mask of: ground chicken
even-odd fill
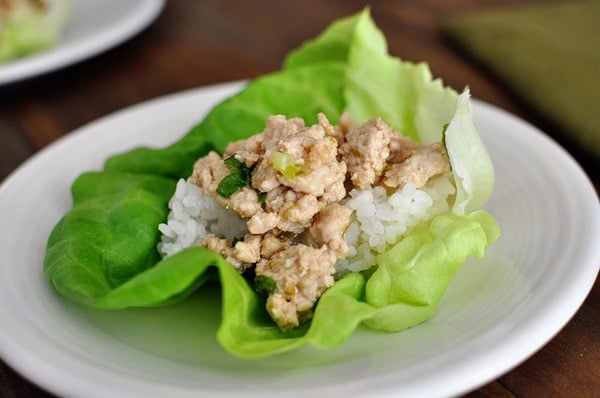
[[[280,218],[278,214],[274,212],[267,212],[261,210],[254,215],[249,219],[247,224],[250,232],[254,234],[263,234],[267,232],[276,228],[279,224]]]
[[[230,173],[224,163],[222,158],[216,152],[212,151],[205,156],[196,161],[193,168],[193,173],[188,180],[191,183],[203,188],[204,191],[216,197],[216,189],[221,180]]]
[[[330,136],[336,139],[338,145],[338,149],[345,143],[347,134],[354,129],[359,127],[360,124],[346,112],[341,115],[339,122],[331,132]],[[341,156],[338,150],[338,158],[342,157]]]
[[[354,128],[347,133],[344,143],[340,147],[340,151],[347,164],[349,178],[354,188],[363,189],[370,186],[382,184],[389,188],[401,188],[411,181],[419,188],[426,184],[430,178],[449,172],[450,168],[445,148],[441,143],[426,145],[412,140],[394,131],[379,118],[375,118],[362,125]]]
[[[430,178],[446,173],[450,171],[449,163],[445,149],[441,143],[435,143],[427,146],[423,145],[418,148],[413,150],[408,157],[399,163],[390,163],[385,173],[382,181],[385,186],[391,188],[395,188],[402,187],[410,182],[414,183],[417,188],[424,186]]]
[[[269,259],[259,261],[255,268],[256,275],[266,276],[275,281],[277,287],[274,292],[270,294],[267,300],[267,310],[282,330],[289,330],[299,325],[301,319],[309,313],[317,300],[325,290],[334,283],[333,275],[338,257],[325,246],[315,248],[301,244],[297,244],[280,251]]]
[[[260,249],[261,257],[266,259],[271,257],[277,253],[290,247],[291,245],[291,240],[284,238],[279,238],[271,233],[266,233],[262,239]]]
[[[337,141],[327,134],[333,133],[335,129],[324,116],[319,115],[319,124],[307,128],[300,119],[294,119],[286,120],[282,117],[271,117],[263,134],[261,159],[257,163],[252,176],[252,186],[262,192],[269,192],[281,185],[290,188],[296,192],[319,196],[327,195],[331,201],[337,201],[345,196],[344,184],[346,169],[345,163],[337,161]],[[281,170],[283,162],[285,170]]]
[[[244,240],[236,242],[234,249],[234,256],[241,262],[248,264],[252,264],[256,263],[260,260],[261,256],[261,245],[262,237],[259,235],[246,235]]]
[[[330,204],[318,214],[309,230],[310,235],[317,245],[325,245],[336,254],[338,258],[344,258],[348,252],[349,248],[347,243],[344,238],[343,234],[350,221],[350,218],[352,213],[350,209],[337,203]]]
[[[258,193],[254,190],[248,187],[243,187],[237,192],[233,194],[227,199],[223,198],[219,196],[219,200],[225,202],[224,206],[235,211],[243,218],[251,217],[261,210],[261,205],[258,199]]]
[[[270,291],[267,298],[267,309],[273,319],[281,329],[288,330],[297,326],[310,315],[313,306],[326,289],[334,283],[335,264],[346,256],[350,250],[344,234],[351,220],[352,211],[341,202],[346,196],[346,188],[365,188],[379,184],[394,190],[412,181],[419,188],[432,177],[450,171],[445,149],[442,144],[422,145],[394,131],[377,117],[361,125],[347,115],[343,115],[338,126],[332,126],[324,115],[318,114],[318,124],[307,126],[298,118],[287,119],[283,116],[270,116],[264,131],[247,139],[234,142],[227,147],[223,158],[213,151],[197,161],[189,181],[202,188],[205,193],[216,198],[221,205],[238,213],[246,222],[248,233],[235,243],[209,233],[200,244],[219,253],[241,273],[253,267],[255,275],[270,279],[274,290]],[[242,178],[242,184],[225,197],[218,193],[221,182],[234,172],[247,174],[247,180]],[[225,161],[237,161],[234,167]]]
[[[243,272],[246,268],[239,259],[235,257],[233,247],[231,242],[224,238],[220,238],[213,234],[208,234],[203,240],[200,245],[220,254],[236,269]]]
[[[244,140],[240,140],[230,143],[227,147],[224,153],[224,159],[238,153],[244,161],[247,167],[252,167],[260,158],[260,154],[262,150],[263,134],[256,134]]]
[[[376,183],[379,179],[383,171],[390,152],[389,145],[393,131],[381,119],[375,118],[362,125],[350,131],[346,136],[346,142],[340,147],[340,151],[346,160],[349,176],[353,184],[356,188],[363,189]]]

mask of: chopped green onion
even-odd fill
[[[308,171],[308,167],[306,165],[302,165],[296,164],[293,156],[289,154],[278,152],[273,152],[271,159],[273,164],[273,168],[281,173],[285,177],[290,180],[294,178],[298,175],[304,173]]]
[[[230,170],[230,174],[222,179],[217,187],[216,192],[223,197],[228,198],[236,192],[245,186],[250,185],[251,175],[251,171],[244,163],[232,156],[231,157],[224,159],[225,166]]]
[[[264,205],[266,202],[268,193],[266,192],[261,192],[258,197],[258,202],[262,205]]]
[[[276,290],[276,282],[272,278],[262,275],[258,275],[254,277],[253,284],[254,290],[258,293],[266,296],[272,293]]]

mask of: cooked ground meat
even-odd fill
[[[196,162],[190,182],[202,188],[206,194],[214,196],[221,205],[238,213],[247,223],[248,233],[240,241],[232,242],[211,234],[202,241],[201,245],[220,253],[241,273],[252,266],[256,275],[272,279],[276,288],[267,297],[267,310],[281,329],[287,330],[297,326],[311,314],[312,307],[325,290],[334,283],[335,264],[348,254],[349,248],[344,236],[353,212],[343,204],[348,189],[361,189],[377,185],[395,189],[411,182],[420,187],[432,177],[449,172],[449,166],[444,147],[440,143],[427,146],[413,141],[394,131],[377,117],[361,125],[344,114],[338,126],[332,126],[324,115],[318,114],[318,124],[307,126],[298,118],[287,119],[283,116],[270,116],[264,131],[247,139],[231,143],[222,157],[212,152]],[[224,161],[233,156],[240,166],[247,168],[251,174],[246,182],[227,197],[218,193],[221,182],[233,172]]]
[[[309,315],[314,304],[324,291],[334,283],[333,275],[338,257],[325,246],[315,248],[302,244],[297,244],[278,252],[270,258],[259,261],[256,266],[256,274],[272,278],[276,283],[276,290],[270,294],[267,300],[267,310],[282,330],[288,330],[299,325],[300,321]]]
[[[350,221],[352,211],[348,208],[338,203],[331,203],[326,207],[315,217],[312,225],[309,230],[310,235],[317,245],[325,245],[336,254],[338,258],[344,258],[349,250],[348,245],[344,238],[343,234]]]
[[[390,151],[389,146],[393,132],[381,119],[375,118],[362,125],[352,130],[347,134],[345,143],[339,148],[347,164],[349,176],[354,186],[360,189],[363,189],[376,183],[380,177],[385,167]]]
[[[423,145],[413,149],[408,156],[400,162],[390,162],[384,174],[382,182],[387,187],[394,188],[401,187],[410,182],[414,183],[417,188],[424,186],[430,178],[446,173],[450,171],[448,159],[445,149],[441,143],[435,143],[427,146]]]

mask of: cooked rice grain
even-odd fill
[[[199,245],[202,240],[210,233],[230,240],[242,238],[247,232],[246,222],[234,211],[227,209],[220,205],[214,197],[204,194],[201,188],[181,178],[177,184],[175,193],[169,203],[170,212],[168,216],[167,222],[159,225],[159,230],[162,234],[161,242],[157,245],[159,252],[166,257],[174,254],[186,248]]]
[[[353,212],[352,219],[345,233],[344,237],[350,248],[348,256],[336,264],[337,273],[365,270],[374,265],[376,254],[384,252],[410,231],[416,225],[448,211],[448,199],[455,191],[453,184],[447,176],[431,179],[425,187],[418,189],[411,182],[390,196],[382,186],[360,190],[352,189],[344,202]],[[188,247],[199,245],[206,235],[210,233],[229,240],[240,239],[248,232],[246,222],[236,212],[222,207],[214,197],[207,195],[197,186],[182,179],[177,182],[176,192],[169,203],[170,211],[167,222],[159,225],[162,238],[158,246],[159,252],[165,257],[176,253]]]
[[[344,237],[351,249],[346,259],[339,261],[336,266],[337,272],[351,271],[355,272],[366,269],[375,264],[375,256],[379,253],[383,253],[411,230],[416,225],[448,211],[448,197],[454,194],[455,190],[449,178],[443,177],[431,179],[425,187],[418,189],[411,183],[407,184],[400,190],[388,195],[385,188],[379,186],[362,190],[353,189],[350,193],[345,205],[354,211],[351,222],[347,229]]]

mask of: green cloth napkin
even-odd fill
[[[548,4],[489,11],[454,17],[442,23],[442,32],[446,34],[468,53],[483,64],[542,118],[560,131],[570,143],[592,155],[596,159],[600,159],[600,1],[586,1]]]

